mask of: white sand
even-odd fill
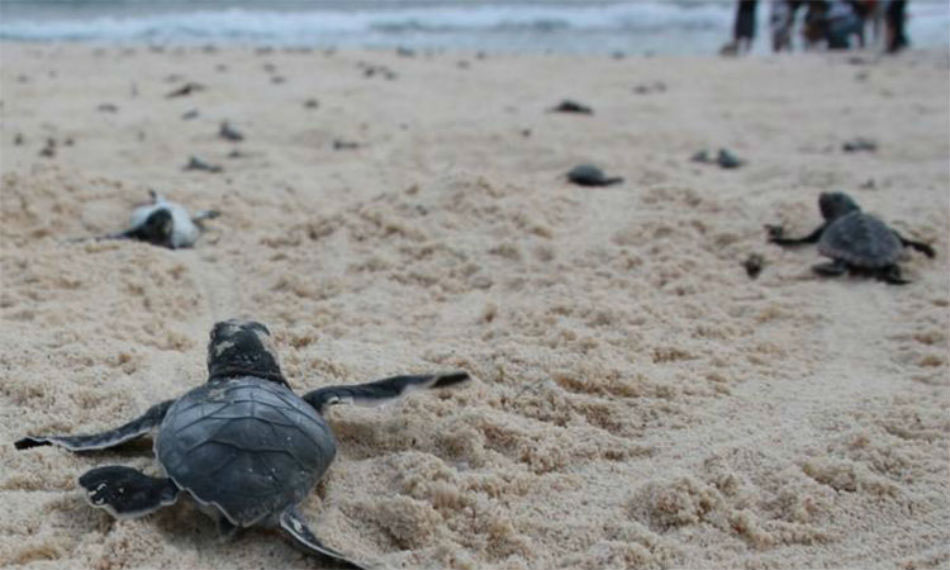
[[[918,53],[857,65],[826,55],[751,60],[437,56],[400,59],[391,53],[255,53],[251,50],[125,50],[2,45],[2,290],[0,294],[0,564],[44,568],[314,568],[320,566],[269,532],[250,531],[233,543],[219,542],[213,522],[185,502],[140,520],[118,522],[85,504],[74,478],[93,466],[117,462],[158,472],[147,446],[79,456],[54,447],[15,452],[11,442],[27,433],[79,433],[109,428],[205,381],[205,341],[213,321],[239,315],[263,320],[275,333],[285,372],[297,391],[409,372],[466,369],[477,379],[464,389],[417,395],[385,409],[334,408],[329,419],[340,441],[339,459],[302,509],[326,543],[368,563],[404,568],[946,568],[950,560],[948,329],[950,325],[950,102],[947,54]],[[762,223],[784,223],[793,234],[818,226],[817,195],[843,189],[901,231],[936,245],[936,260],[910,253],[903,267],[912,284],[902,288],[856,278],[818,280],[808,268],[820,259],[813,246],[791,252],[766,244]],[[65,238],[118,231],[150,187],[194,209],[217,207],[224,213],[193,250],[171,251],[131,242],[66,243]],[[587,160],[627,179],[623,185],[598,190],[569,186],[561,174]],[[735,172],[689,162],[693,151],[723,145],[750,162]],[[564,96],[595,108],[591,117],[545,113]],[[858,135],[878,140],[877,153],[844,154],[840,143]],[[226,167],[223,175],[180,170],[191,154]],[[761,253],[768,263],[758,280],[748,279],[740,264],[750,253]],[[218,123],[226,118],[248,138],[238,146],[216,138]],[[398,78],[364,77],[360,61],[390,67]],[[208,87],[188,97],[164,98],[187,80]],[[638,95],[633,88],[658,81],[667,91]],[[54,158],[38,156],[48,136],[58,141]],[[359,142],[359,149],[333,151],[333,139]],[[201,116],[186,122],[180,116],[194,107]],[[225,158],[237,146],[246,158]]]

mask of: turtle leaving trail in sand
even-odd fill
[[[578,185],[592,187],[606,186],[621,183],[625,180],[621,177],[607,177],[602,170],[595,166],[587,164],[582,164],[571,169],[567,174],[567,179],[571,182]]]
[[[843,192],[821,193],[819,200],[819,206],[825,222],[806,237],[798,238],[785,238],[782,226],[766,226],[769,233],[769,242],[784,246],[791,246],[817,242],[819,253],[832,259],[832,262],[815,265],[813,269],[816,273],[826,276],[837,276],[848,272],[870,274],[891,284],[905,284],[910,282],[903,279],[897,263],[904,247],[911,247],[933,258],[936,252],[930,245],[907,239],[875,217],[862,212],[852,198]]]
[[[90,503],[120,518],[139,517],[171,504],[186,490],[201,505],[217,513],[221,531],[228,535],[244,527],[262,525],[281,528],[306,552],[331,559],[348,568],[365,568],[320,541],[308,527],[297,507],[329,468],[336,454],[336,443],[323,414],[329,406],[340,403],[379,405],[417,389],[449,387],[469,380],[467,372],[434,375],[398,376],[363,384],[320,388],[299,397],[291,390],[280,368],[268,329],[258,322],[235,319],[217,323],[211,331],[208,349],[209,381],[178,398],[153,405],[144,415],[111,431],[89,435],[28,436],[14,443],[17,449],[54,444],[74,452],[109,448],[158,429],[153,450],[168,477],[152,477],[126,466],[108,466],[92,469],[78,479]]]
[[[564,99],[556,106],[550,109],[551,112],[582,114],[593,115],[593,110],[591,107],[573,100],[568,99]]]
[[[150,190],[152,203],[138,207],[132,212],[130,228],[122,232],[107,235],[98,239],[134,239],[173,249],[191,247],[197,240],[203,228],[202,220],[217,218],[220,214],[215,210],[201,210],[192,217],[184,207],[176,203],[167,201],[164,197]]]

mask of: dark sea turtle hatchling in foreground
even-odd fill
[[[151,203],[137,208],[132,213],[129,229],[102,237],[101,239],[133,239],[172,249],[186,248],[194,245],[201,233],[203,220],[218,217],[219,213],[214,210],[201,210],[193,216],[181,205],[167,200],[153,191],[150,191]]]
[[[931,245],[907,239],[872,215],[863,213],[851,197],[844,193],[821,193],[819,200],[819,206],[825,222],[806,237],[798,238],[785,238],[782,226],[766,226],[769,232],[769,241],[782,246],[791,246],[817,242],[819,253],[833,260],[828,263],[819,264],[812,267],[816,273],[826,276],[837,276],[848,272],[869,274],[892,284],[906,284],[897,263],[905,247],[911,247],[933,259],[935,252]]]
[[[470,379],[464,371],[445,375],[397,376],[365,384],[324,387],[298,397],[290,388],[281,371],[268,329],[256,321],[231,320],[217,323],[211,331],[208,353],[209,381],[178,398],[154,405],[142,416],[111,431],[90,435],[29,436],[14,443],[17,449],[54,444],[72,451],[106,449],[157,430],[153,449],[167,477],[151,477],[132,468],[117,465],[94,468],[78,478],[91,504],[121,518],[142,516],[175,502],[184,491],[217,515],[221,531],[228,535],[244,527],[259,525],[281,528],[304,550],[348,568],[365,567],[324,544],[311,532],[297,507],[329,468],[336,454],[336,441],[322,415],[330,405],[341,403],[376,405],[399,397],[414,389],[449,387]]]

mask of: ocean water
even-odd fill
[[[234,43],[281,46],[328,46],[437,48],[512,52],[637,53],[698,54],[713,53],[729,38],[735,9],[732,1],[468,0],[327,0],[323,1],[255,0],[0,0],[0,41],[81,41],[101,43],[173,43],[212,44]],[[950,4],[945,0],[909,1],[909,34],[915,47],[948,47],[950,43]],[[759,3],[757,52],[767,52],[768,2]]]

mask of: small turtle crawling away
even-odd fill
[[[220,530],[229,536],[241,528],[262,525],[281,528],[305,551],[348,568],[366,568],[324,544],[313,534],[297,507],[329,468],[336,454],[336,442],[323,415],[329,406],[340,403],[379,405],[417,389],[449,387],[469,380],[467,372],[414,376],[398,376],[363,384],[320,388],[298,397],[290,388],[281,371],[268,329],[256,321],[231,320],[217,323],[211,331],[208,352],[209,381],[178,398],[154,405],[142,416],[113,430],[91,435],[28,436],[14,443],[17,450],[52,444],[73,451],[107,449],[157,430],[153,449],[167,477],[152,477],[129,467],[114,465],[92,469],[78,479],[90,503],[121,519],[142,516],[175,502],[184,490],[200,504],[217,513]]]
[[[551,112],[582,114],[593,115],[593,109],[586,105],[570,99],[566,99],[561,101],[558,105],[550,109]]]
[[[769,233],[769,242],[784,246],[792,246],[817,242],[820,255],[832,258],[831,262],[815,265],[812,270],[822,276],[838,276],[848,272],[872,275],[891,284],[905,284],[910,282],[903,279],[898,262],[904,247],[911,247],[931,258],[936,255],[931,245],[907,239],[875,217],[862,212],[852,198],[844,193],[821,193],[819,200],[819,206],[825,222],[807,236],[800,238],[785,238],[782,226],[766,226]]]
[[[181,205],[167,200],[156,192],[150,190],[151,203],[137,208],[133,211],[129,229],[116,233],[103,236],[97,239],[133,239],[172,249],[184,248],[193,246],[203,229],[203,220],[217,218],[220,214],[215,210],[201,210],[193,216]]]
[[[583,164],[574,167],[566,174],[567,178],[571,183],[582,186],[593,187],[610,186],[610,185],[622,183],[624,179],[621,177],[607,177],[601,169],[595,166],[588,164]]]

